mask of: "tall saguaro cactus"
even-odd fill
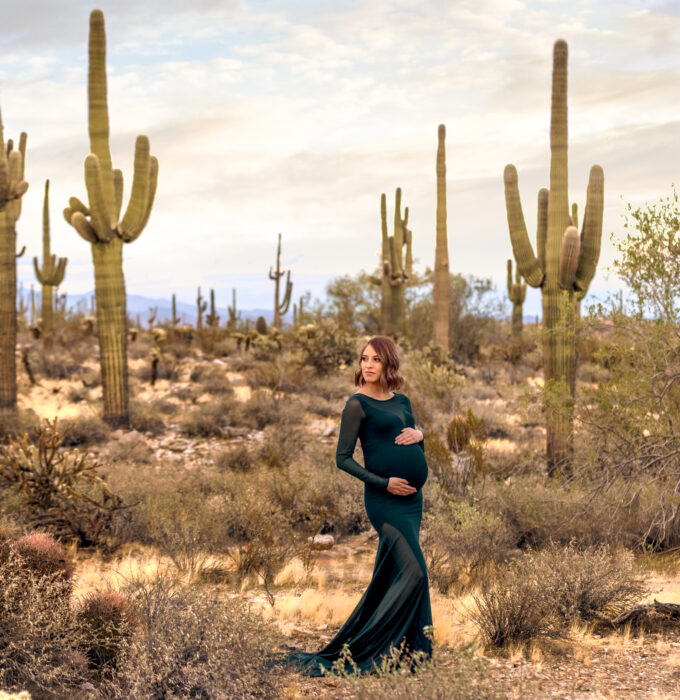
[[[2,119],[0,114],[0,412],[15,412],[17,397],[15,351],[16,347],[17,325],[16,300],[17,290],[16,263],[16,233],[15,224],[21,212],[22,198],[28,188],[28,184],[24,179],[24,166],[27,136],[25,132],[21,133],[18,150],[14,149],[12,140],[4,141]]]
[[[577,230],[570,214],[568,190],[567,127],[567,44],[563,39],[554,44],[550,142],[551,148],[550,191],[540,190],[536,255],[529,240],[520,202],[517,172],[513,165],[506,166],[504,176],[507,215],[514,256],[520,273],[531,286],[542,288],[544,334],[543,343],[544,379],[555,392],[547,413],[547,458],[550,473],[570,471],[573,446],[573,408],[576,368],[575,325],[580,301],[587,292],[598,262],[601,242],[604,190],[604,174],[599,164],[591,167],[587,192],[587,199],[581,234]]]
[[[433,317],[434,344],[448,351],[449,347],[449,308],[450,288],[449,263],[447,229],[446,177],[445,137],[445,125],[441,124],[438,128],[438,147],[436,161],[437,202],[436,213],[436,236],[433,293],[434,300]]]
[[[512,259],[507,259],[507,287],[508,297],[513,306],[511,327],[512,331],[512,335],[515,340],[521,339],[523,328],[523,306],[526,296],[527,285],[523,283],[519,269],[515,269],[515,278],[513,282],[512,263]]]
[[[68,258],[60,257],[57,262],[57,255],[51,254],[50,245],[49,193],[49,179],[46,179],[43,206],[43,263],[41,267],[36,256],[32,259],[37,280],[42,286],[41,300],[42,304],[42,324],[43,330],[47,335],[53,328],[53,289],[62,283]]]
[[[158,169],[158,161],[150,152],[148,137],[139,135],[135,143],[134,172],[129,203],[121,220],[120,216],[123,202],[123,176],[121,171],[112,167],[109,140],[106,63],[106,42],[104,16],[100,10],[93,10],[90,16],[88,92],[88,117],[91,153],[86,157],[84,167],[89,206],[73,196],[64,212],[65,218],[91,246],[95,272],[95,291],[105,419],[112,424],[126,424],[128,420],[128,381],[126,348],[127,336],[126,292],[122,263],[123,243],[130,243],[138,238],[148,222],[156,190]]]
[[[287,312],[290,304],[293,283],[290,280],[290,270],[284,271],[280,269],[281,241],[281,235],[279,232],[278,237],[278,241],[276,261],[276,269],[270,267],[269,278],[275,282],[274,311],[274,326],[280,330],[281,325],[281,316]],[[284,295],[282,301],[279,300],[280,292],[280,281],[284,274],[286,275],[286,282]]]

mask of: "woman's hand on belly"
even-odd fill
[[[397,477],[390,477],[387,487],[387,490],[394,495],[411,495],[418,490],[414,487],[409,485],[409,483],[406,479]]]
[[[419,443],[423,440],[423,435],[421,431],[414,428],[406,427],[399,433],[395,439],[395,443],[401,445],[407,445]]]

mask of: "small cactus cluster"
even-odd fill
[[[22,581],[29,596],[40,590],[42,596],[48,596],[49,600],[44,601],[47,605],[62,604],[72,605],[73,614],[82,632],[79,642],[91,668],[100,671],[115,666],[121,654],[124,644],[129,641],[138,626],[137,616],[129,602],[116,591],[103,591],[91,592],[74,605],[70,600],[73,592],[73,576],[74,566],[62,544],[47,533],[33,532],[13,541],[0,535],[0,566],[5,567],[7,573]],[[33,588],[45,580],[53,581],[54,585]]]

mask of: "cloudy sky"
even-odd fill
[[[214,288],[222,306],[236,286],[240,308],[270,307],[274,286],[265,276],[274,259],[277,234],[283,233],[283,263],[292,270],[295,297],[307,290],[320,297],[329,278],[374,267],[380,245],[379,193],[388,192],[388,215],[391,219],[394,187],[402,186],[414,235],[414,253],[421,271],[434,260],[436,133],[439,122],[447,126],[448,224],[451,270],[504,282],[505,262],[510,254],[501,175],[506,162],[517,164],[526,219],[534,222],[537,189],[548,184],[551,58],[553,41],[562,36],[569,44],[570,197],[583,208],[589,165],[600,162],[605,172],[605,212],[602,259],[593,286],[594,295],[619,286],[606,269],[613,257],[609,234],[622,235],[624,202],[640,203],[669,193],[680,172],[680,5],[673,0],[448,0],[144,0],[107,0],[99,5],[106,15],[111,139],[114,166],[123,169],[129,194],[135,136],[145,132],[160,163],[158,193],[150,221],[141,238],[124,249],[128,293],[193,301],[197,285]],[[82,162],[89,151],[86,92],[88,16],[93,5],[76,0],[0,0],[0,104],[7,138],[28,131],[26,174],[30,186],[17,227],[19,245],[27,245],[27,255],[19,261],[20,279],[26,288],[34,281],[30,256],[41,254],[42,184],[50,177],[53,252],[70,258],[62,290],[74,294],[93,289],[90,247],[64,222],[61,212],[71,194],[85,199]],[[540,310],[540,293],[529,289],[525,312]]]

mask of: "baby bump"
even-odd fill
[[[396,477],[405,479],[418,490],[422,488],[428,476],[428,466],[422,449],[418,444],[406,445],[399,445],[395,444],[387,448],[383,448],[380,455],[380,459],[375,461],[380,463],[373,464],[373,460],[367,461],[366,466],[372,471],[386,477]]]

